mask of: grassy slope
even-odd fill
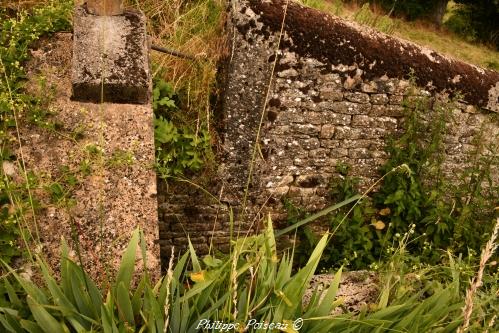
[[[499,53],[484,45],[471,43],[456,35],[443,29],[439,30],[422,22],[409,22],[399,19],[390,19],[384,18],[390,21],[391,27],[389,34],[405,39],[447,55],[454,58],[483,67],[499,70]],[[302,0],[301,2],[308,6],[336,15],[340,16],[346,19],[359,21],[358,13],[360,8],[354,5],[347,5],[338,0]],[[376,12],[371,12],[372,18],[383,15],[378,9]],[[378,24],[374,28],[387,32],[383,27]]]

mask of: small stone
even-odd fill
[[[389,99],[387,95],[385,94],[374,94],[372,95],[371,96],[371,102],[374,104],[380,105],[381,104],[387,104],[389,101]],[[398,104],[400,104],[399,102]]]
[[[321,175],[315,174],[313,175],[304,175],[298,176],[296,182],[300,187],[307,188],[312,188],[318,186],[324,182],[325,181]]]
[[[352,102],[364,104],[369,103],[369,95],[364,93],[354,92],[353,93],[347,92],[349,93],[345,93],[345,98],[350,101]]]
[[[320,98],[324,100],[335,101],[341,101],[343,98],[343,93],[337,88],[328,87],[324,88],[320,88]]]
[[[288,192],[289,191],[289,187],[287,186],[281,186],[283,187],[270,188],[266,190],[271,194],[271,195],[279,197],[285,196]]]
[[[371,104],[361,104],[343,101],[343,102],[332,103],[332,107],[333,111],[344,114],[349,114],[353,115],[358,114],[367,114],[371,108]]]
[[[3,161],[2,167],[3,169],[4,174],[10,177],[15,177],[17,174],[16,168],[14,164],[12,162],[8,161]]]
[[[283,71],[279,72],[278,71],[278,76],[284,78],[294,77],[298,76],[298,72],[294,69],[292,68],[290,68]]]
[[[375,82],[370,82],[368,83],[363,83],[361,89],[363,92],[368,93],[373,93],[377,92],[377,86]]]
[[[401,105],[403,101],[404,97],[405,96],[399,95],[391,95],[389,98],[389,103],[393,105]]]
[[[336,126],[331,124],[326,124],[322,126],[320,134],[320,138],[331,139],[334,135]]]

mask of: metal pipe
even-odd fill
[[[194,56],[182,53],[178,51],[171,49],[162,47],[155,45],[151,45],[151,49],[153,50],[178,57],[184,58],[192,60],[198,60],[198,58]]]

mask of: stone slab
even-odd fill
[[[71,59],[72,35],[67,33],[59,33],[42,42],[37,49],[31,51],[33,57],[27,65],[28,79],[27,88],[29,93],[35,96],[40,95],[39,76],[44,77],[53,95],[47,107],[53,114],[46,120],[58,124],[57,131],[50,131],[40,126],[34,126],[26,118],[19,119],[19,128],[23,143],[23,152],[27,169],[39,177],[40,185],[34,196],[40,207],[36,217],[39,229],[43,254],[56,273],[59,266],[61,237],[65,238],[72,250],[76,249],[75,239],[72,228],[76,230],[84,268],[96,282],[105,283],[106,272],[112,277],[118,269],[122,254],[127,245],[134,230],[139,227],[143,232],[147,246],[147,268],[154,279],[160,275],[156,177],[154,166],[155,159],[153,115],[152,105],[120,104],[107,103],[99,104],[71,101]],[[56,181],[67,189],[67,183],[61,175],[63,167],[78,181],[69,195],[73,204],[55,203],[43,189]],[[142,271],[143,265],[138,255],[136,263],[136,272]],[[69,254],[76,259],[74,251]],[[86,166],[84,173],[81,166]]]
[[[83,6],[76,6],[74,17],[74,32],[72,74],[72,86],[73,92],[72,99],[77,101],[122,103],[143,104],[148,102],[150,98],[151,76],[149,61],[149,53],[146,30],[146,19],[142,13],[134,11],[126,11],[123,15],[115,16],[98,16],[90,14]]]

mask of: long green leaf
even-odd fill
[[[287,233],[315,220],[332,212],[333,211],[338,209],[348,204],[360,199],[363,196],[359,195],[356,195],[339,203],[324,209],[286,228],[280,230],[275,233],[275,237],[279,237]]]
[[[123,255],[119,270],[117,275],[116,282],[116,287],[121,281],[128,288],[130,285],[135,266],[136,251],[137,249],[139,237],[139,231],[137,228],[133,233],[130,242]]]
[[[201,267],[197,256],[194,248],[190,239],[190,237],[188,237],[189,249],[192,264],[194,272],[198,272],[201,271]]]
[[[47,297],[43,291],[43,290],[39,288],[33,283],[23,278],[18,274],[8,265],[1,259],[0,260],[0,261],[8,270],[10,274],[12,274],[22,287],[28,295],[29,295],[35,300],[39,303],[44,304],[48,303]]]
[[[336,272],[336,273],[327,291],[318,308],[314,315],[317,316],[325,316],[330,314],[333,310],[332,306],[334,303],[339,286],[341,278],[342,272],[342,267]]]
[[[120,282],[117,288],[116,295],[116,303],[118,307],[118,311],[122,320],[126,321],[132,326],[136,325],[135,324],[133,313],[133,310],[130,298],[129,293],[123,282]]]
[[[8,294],[10,302],[15,308],[18,308],[22,306],[21,302],[15,291],[13,287],[9,281],[8,278],[4,278],[3,280],[5,288]]]
[[[44,333],[44,332],[40,326],[37,323],[30,321],[22,319],[20,322],[22,327],[27,331],[30,333]]]
[[[22,332],[22,328],[19,323],[18,319],[12,315],[8,313],[1,314],[0,312],[0,324],[4,326],[4,328],[8,330],[10,332],[15,333]]]
[[[63,332],[63,329],[60,323],[41,305],[36,302],[32,297],[28,295],[27,300],[28,305],[34,318],[36,322],[44,332],[48,333],[57,332]]]

